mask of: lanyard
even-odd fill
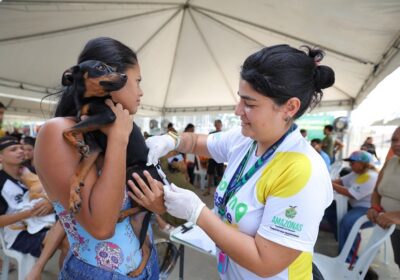
[[[297,128],[297,124],[293,124],[289,129],[283,136],[264,152],[264,153],[244,175],[243,174],[244,170],[251,155],[254,151],[256,147],[256,141],[254,141],[244,157],[240,163],[227,187],[226,191],[223,196],[221,204],[218,207],[218,213],[223,217],[226,213],[226,206],[230,198],[248,181],[269,159],[286,137]]]

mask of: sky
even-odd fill
[[[397,117],[400,118],[400,67],[399,67],[378,84],[376,87],[358,107],[353,111],[351,116],[353,124],[358,125],[370,125],[376,121],[383,120],[386,122]]]

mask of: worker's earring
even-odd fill
[[[291,119],[291,117],[290,116],[286,116],[284,119],[285,122],[289,122]]]

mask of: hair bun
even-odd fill
[[[333,85],[335,81],[335,76],[334,72],[330,67],[326,66],[320,66],[320,65],[315,68],[314,78],[314,82],[317,89],[319,90],[327,88]]]

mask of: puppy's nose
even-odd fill
[[[120,74],[121,76],[122,81],[123,80],[127,80],[127,75],[125,74]]]

